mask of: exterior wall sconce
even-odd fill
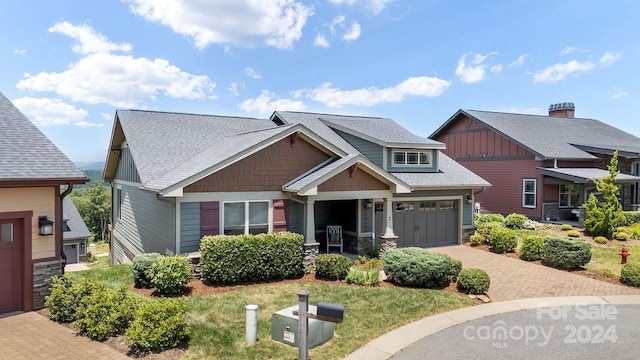
[[[39,216],[38,220],[39,228],[39,234],[45,236],[49,235],[53,235],[53,226],[54,222],[48,219],[47,216]]]
[[[364,202],[365,209],[366,208],[372,208],[373,206],[373,204],[371,200],[370,199],[366,199]]]

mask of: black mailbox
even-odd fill
[[[341,322],[344,318],[345,309],[344,305],[325,302],[317,302],[317,317],[322,318],[332,319],[336,322]]]

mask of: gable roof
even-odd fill
[[[596,168],[553,168],[537,167],[538,171],[542,174],[578,183],[592,183],[594,179],[602,179],[610,174],[607,170]],[[616,183],[631,183],[640,182],[640,177],[628,174],[620,173],[616,176]]]
[[[439,171],[428,173],[406,173],[394,172],[391,174],[400,179],[408,184],[415,189],[437,189],[460,188],[467,188],[471,187],[476,188],[490,187],[492,185],[481,177],[477,175],[443,153],[439,151],[438,158]]]
[[[539,157],[545,159],[596,159],[587,150],[595,152],[604,151],[608,153],[619,150],[629,157],[640,157],[640,138],[639,138],[598,120],[579,118],[570,118],[471,110],[459,110],[432,134],[431,138],[437,137],[454,121],[462,114],[486,124],[491,129],[511,140],[518,143]]]
[[[65,220],[68,227],[69,227],[69,231],[63,231],[63,240],[78,239],[83,239],[89,237],[91,234],[74,204],[72,200],[69,196],[63,197],[63,220]]]
[[[62,183],[83,183],[88,180],[82,171],[78,168],[28,119],[0,92],[0,181],[7,180],[51,180]]]

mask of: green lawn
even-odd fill
[[[620,253],[622,245],[613,246],[609,245],[592,244],[592,261],[585,266],[584,268],[602,273],[607,269],[611,271],[613,275],[620,276],[622,266]],[[628,259],[628,262],[633,263],[640,263],[640,245],[626,245],[631,255]],[[630,243],[640,243],[639,241],[630,241]]]
[[[373,339],[395,328],[430,315],[475,304],[467,298],[447,291],[396,287],[368,287],[346,286],[339,283],[327,283],[323,282],[302,284],[288,282],[267,284],[199,297],[180,298],[188,307],[188,322],[192,332],[187,359],[214,358],[263,359],[293,359],[297,357],[297,349],[271,340],[270,329],[272,312],[297,304],[297,292],[303,289],[310,290],[310,304],[325,301],[344,304],[346,308],[345,321],[337,325],[334,338],[327,343],[310,351],[310,357],[317,359],[335,359],[344,357]],[[114,288],[133,283],[130,265],[119,265],[108,268],[78,272],[71,275],[92,278],[103,282]],[[258,318],[258,343],[253,346],[245,345],[245,307],[248,303],[259,305]]]

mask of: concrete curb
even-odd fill
[[[387,359],[409,345],[425,337],[452,326],[488,316],[505,313],[531,309],[562,306],[609,304],[618,305],[640,305],[640,295],[610,295],[606,296],[579,296],[535,298],[506,301],[484,304],[451,311],[427,317],[394,330],[371,341],[345,358],[349,360],[382,360]]]

